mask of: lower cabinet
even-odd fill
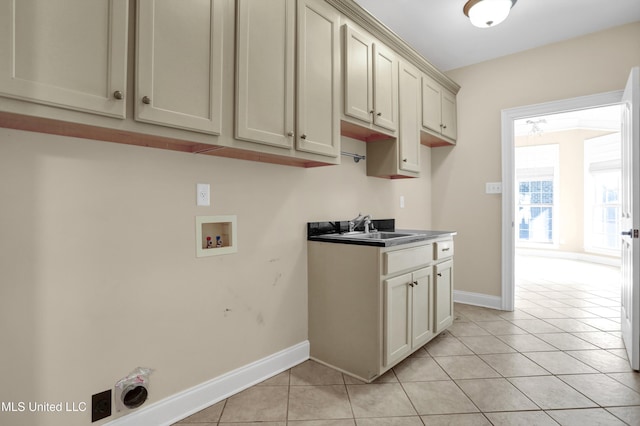
[[[384,295],[384,365],[389,366],[402,359],[407,355],[427,342],[434,334],[432,311],[433,291],[433,269],[429,267],[383,281]]]
[[[434,265],[435,275],[435,332],[438,333],[448,327],[453,323],[453,301],[452,297],[453,285],[453,260],[447,260]]]
[[[309,337],[311,358],[366,382],[371,382],[425,344],[453,322],[452,286],[453,282],[452,265],[453,243],[451,239],[437,241],[424,241],[393,247],[377,247],[312,241],[308,242],[308,263]]]

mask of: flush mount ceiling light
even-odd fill
[[[506,19],[509,14],[510,10],[517,1],[518,0],[468,0],[463,9],[465,15],[469,17],[472,24],[477,27],[482,28],[489,28],[497,25]]]

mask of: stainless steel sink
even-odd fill
[[[402,231],[398,232],[390,231],[378,231],[366,233],[362,231],[354,231],[350,232],[325,234],[309,237],[310,240],[348,244],[365,245],[381,247],[387,247],[416,242],[430,238],[429,234],[424,231],[415,232],[411,231]]]
[[[383,240],[399,238],[408,237],[415,235],[415,234],[404,233],[388,232],[373,232],[369,233],[352,233],[342,234],[342,238],[367,239]]]

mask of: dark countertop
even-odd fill
[[[454,231],[420,230],[395,229],[393,220],[384,220],[379,223],[375,220],[373,225],[382,225],[375,228],[381,232],[390,232],[401,233],[410,235],[398,238],[385,239],[357,238],[357,236],[346,237],[343,235],[345,230],[344,226],[340,226],[341,222],[317,222],[308,224],[308,241],[313,241],[333,243],[382,247],[390,247],[423,241],[438,239],[445,237],[452,237],[458,233]]]

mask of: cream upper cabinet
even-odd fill
[[[236,138],[292,149],[294,140],[295,64],[295,0],[272,0],[268,1],[238,0],[237,5],[236,70]]]
[[[399,160],[399,169],[411,172],[420,172],[420,97],[421,75],[417,68],[401,60],[399,66],[399,92],[398,96],[399,106],[399,147],[400,151]]]
[[[344,84],[344,114],[368,124],[372,123],[393,133],[397,130],[398,122],[397,90],[398,78],[398,61],[396,55],[392,51],[362,32],[358,31],[351,26],[346,24],[344,28],[345,61]]]
[[[443,122],[442,134],[447,137],[453,140],[457,140],[457,103],[455,95],[443,89],[442,96],[442,124]]]
[[[296,148],[301,151],[335,157],[340,155],[340,90],[341,86],[340,75],[340,37],[339,33],[340,15],[335,9],[322,0],[299,0],[297,14],[297,84],[296,88],[297,120]]]
[[[362,33],[355,30],[352,26],[344,24],[344,44],[345,48],[344,61],[344,113],[349,116],[371,124],[373,117],[373,39]]]
[[[0,95],[27,101],[119,118],[125,118],[128,0],[0,0]]]
[[[421,144],[420,131],[420,96],[421,74],[416,68],[404,61],[399,61],[399,75],[397,80],[398,118],[399,123],[398,127],[397,138],[389,138],[370,141],[366,144],[367,152],[367,175],[371,176],[395,179],[419,177],[421,168],[420,161],[420,148]]]
[[[442,88],[438,83],[425,75],[422,75],[422,126],[433,131],[440,133],[442,121],[441,115],[442,107],[441,105],[442,101]]]
[[[222,101],[222,77],[223,15],[224,3],[219,0],[195,0],[187,2],[179,2],[168,0],[139,0],[137,18],[137,52],[135,95],[135,120],[212,134],[220,134]]]
[[[241,139],[326,156],[338,157],[340,149],[339,104],[340,97],[339,14],[322,0],[302,0],[297,2],[293,0],[239,0],[237,13],[236,78],[236,138]]]
[[[455,142],[457,135],[457,123],[456,100],[455,95],[451,93],[429,77],[423,74],[422,77],[422,127],[426,130],[430,131],[435,134],[444,136],[449,139],[451,143]]]
[[[398,77],[398,61],[395,53],[381,44],[377,43],[374,46],[373,56],[374,60],[374,104],[373,111],[374,124],[393,131],[397,129],[398,117],[397,99]]]

